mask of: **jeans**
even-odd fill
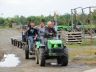
[[[29,50],[32,50],[34,42],[34,38],[31,36],[28,37],[28,42]]]
[[[40,36],[41,43],[44,44],[45,42],[45,38],[42,36]]]

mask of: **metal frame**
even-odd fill
[[[74,20],[73,20],[75,16],[75,22],[77,19],[76,15],[77,13],[77,9],[81,9],[82,11],[82,7],[76,7],[78,8],[71,9],[71,21],[72,27],[72,31],[74,31],[73,27],[74,23]]]
[[[77,15],[77,9],[81,9],[82,11],[82,18],[84,18],[84,13],[85,15],[84,11],[85,9],[89,9],[90,19],[90,24],[92,24],[92,19],[91,14],[92,16],[92,10],[90,9],[95,8],[96,8],[96,6],[92,6],[88,7],[84,7],[86,8],[79,7],[72,9],[71,10],[71,21],[72,27],[72,31],[74,31],[73,27],[74,23],[74,20],[73,20],[75,16],[75,20],[77,20],[76,13]],[[82,22],[84,23],[84,19]]]

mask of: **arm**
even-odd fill
[[[35,29],[35,35],[34,40],[36,40],[39,35],[38,31],[39,30]]]
[[[48,28],[45,28],[45,35],[44,36],[45,38],[48,37],[49,31],[48,33]]]
[[[50,29],[46,28],[45,31],[45,38],[53,37],[54,34],[53,29],[48,28]]]
[[[53,27],[53,32],[55,37],[57,33]]]

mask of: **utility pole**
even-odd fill
[[[85,20],[84,22],[85,17],[84,19],[84,13],[85,15],[83,8],[82,9],[82,19],[83,25],[81,26],[83,26],[82,30],[83,36],[84,39],[85,37],[85,33],[84,26]]]
[[[92,16],[91,7],[89,7],[89,12],[90,20],[90,24],[92,27]],[[91,44],[93,44],[93,39],[92,38],[93,36],[92,35],[93,31],[94,30],[90,29],[91,40]]]
[[[77,22],[77,9],[81,9],[82,11],[82,7],[76,7],[78,8],[71,9],[71,21],[72,27],[72,31],[74,31],[74,26],[76,26]],[[74,24],[74,22],[75,22],[75,23]]]
[[[72,30],[73,32],[73,26],[74,22],[73,15],[74,17],[73,13],[73,9],[71,9],[71,22]]]
[[[54,16],[55,26],[54,27],[57,33],[56,39],[58,39],[58,30],[57,32],[58,29],[57,24],[58,26],[57,21],[57,14],[58,13],[54,12]]]
[[[54,12],[54,17],[55,25],[55,29],[57,32],[57,16],[56,12]]]

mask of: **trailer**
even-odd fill
[[[17,47],[21,49],[25,49],[24,48],[27,43],[23,41],[22,42],[22,37],[21,36],[17,36],[15,37],[11,37],[11,43],[12,45]]]

